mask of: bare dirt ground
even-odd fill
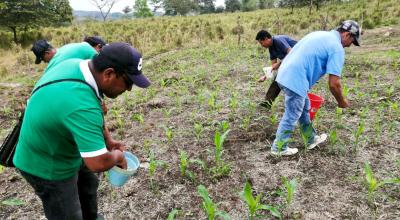
[[[263,194],[261,202],[279,207],[284,219],[400,219],[400,185],[386,185],[378,189],[373,200],[369,202],[363,169],[365,161],[370,164],[377,180],[400,177],[400,141],[399,130],[400,111],[397,105],[400,100],[400,54],[400,27],[395,27],[366,30],[363,36],[362,47],[346,49],[347,53],[343,82],[352,107],[337,113],[335,100],[328,91],[325,77],[316,85],[313,92],[324,97],[326,101],[315,122],[317,131],[330,134],[329,140],[314,150],[305,152],[298,130],[294,133],[292,145],[300,148],[300,153],[293,157],[273,157],[268,153],[279,121],[274,122],[273,116],[281,117],[283,112],[282,94],[274,111],[268,111],[256,105],[262,99],[269,83],[255,83],[268,57],[265,51],[257,49],[257,45],[242,46],[230,45],[223,47],[218,45],[201,48],[184,49],[156,56],[145,63],[146,71],[153,81],[152,88],[144,91],[137,89],[115,100],[107,100],[108,108],[107,123],[115,137],[124,141],[130,151],[140,157],[142,165],[137,175],[120,188],[112,188],[103,173],[99,175],[101,182],[98,192],[100,212],[108,219],[166,219],[171,210],[180,209],[176,219],[206,219],[206,215],[201,206],[202,201],[197,192],[197,186],[201,184],[206,186],[213,201],[233,219],[247,219],[248,213],[246,204],[239,195],[246,181],[251,183],[255,194]],[[15,170],[6,168],[0,176],[0,200],[18,199],[24,204],[12,206],[0,204],[0,219],[44,219],[41,203],[30,187]],[[210,167],[214,166],[214,132],[222,121],[227,121],[231,130],[224,145],[223,159],[232,169],[227,177],[213,178],[207,169],[193,163],[187,168],[197,176],[193,179],[181,176],[179,166],[179,150],[185,150],[191,159],[200,159]],[[14,109],[20,109],[31,88],[24,86],[11,87],[7,84],[0,84],[1,113],[0,118],[1,134],[3,139],[17,114]],[[292,204],[288,207],[284,205],[284,199],[279,194],[283,189],[282,176],[298,181]],[[153,178],[148,172],[149,152],[154,152],[156,159],[164,163],[157,168]],[[196,140],[194,123],[202,124],[203,131]],[[172,132],[172,139],[168,140],[166,133],[168,127]],[[361,134],[357,140],[356,134],[359,127],[363,127]],[[269,214],[261,219],[274,219]],[[334,130],[338,139],[332,138]],[[237,108],[233,107],[236,98]],[[154,184],[150,186],[150,178]]]

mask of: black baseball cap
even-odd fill
[[[130,44],[122,42],[114,42],[116,43],[111,43],[104,46],[100,51],[98,55],[99,57],[103,56],[104,58],[109,60],[109,61],[125,70],[128,77],[131,82],[137,86],[143,88],[149,87],[151,83],[142,73],[142,55],[134,48]]]
[[[46,40],[45,40],[42,39],[35,42],[34,43],[31,49],[35,55],[36,57],[35,64],[39,64],[41,62],[44,55],[47,50],[53,48]]]
[[[358,23],[352,20],[345,20],[347,21],[343,21],[338,28],[340,28],[351,33],[354,37],[353,45],[360,46],[360,35],[361,33],[360,28]]]

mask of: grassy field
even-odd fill
[[[177,210],[176,219],[207,219],[207,213],[202,207],[203,198],[198,192],[198,185],[204,185],[218,210],[226,212],[232,219],[249,219],[250,213],[242,194],[246,181],[250,183],[253,196],[260,195],[260,202],[274,208],[276,212],[257,210],[262,219],[275,219],[279,212],[283,219],[395,219],[400,217],[400,187],[395,184],[378,184],[387,180],[400,177],[400,92],[400,27],[397,20],[400,10],[395,1],[382,1],[378,8],[376,1],[326,6],[308,18],[308,9],[295,9],[294,15],[288,10],[267,10],[245,13],[174,18],[157,18],[134,21],[122,21],[110,23],[87,23],[59,29],[45,29],[40,33],[51,38],[56,47],[69,42],[80,41],[82,33],[100,34],[110,41],[129,41],[143,51],[145,57],[143,70],[153,83],[149,89],[141,90],[136,88],[114,100],[106,99],[109,111],[106,117],[107,124],[115,138],[123,140],[131,151],[140,158],[142,165],[137,175],[121,188],[112,188],[106,179],[107,173],[100,173],[99,208],[107,219],[167,219],[172,210]],[[315,124],[318,131],[329,134],[329,140],[314,151],[306,151],[297,128],[291,146],[300,147],[299,155],[292,157],[272,157],[268,153],[283,111],[282,94],[270,112],[256,105],[264,96],[270,82],[256,83],[268,61],[268,51],[261,49],[254,39],[256,32],[262,28],[291,35],[298,39],[308,32],[321,28],[320,17],[329,13],[329,30],[341,20],[349,18],[358,20],[365,5],[373,5],[377,7],[365,7],[364,26],[371,25],[369,29],[365,28],[360,47],[346,48],[346,61],[343,76],[344,91],[352,107],[343,110],[336,108],[337,104],[327,87],[326,76],[311,91],[322,96],[327,100],[316,117]],[[14,46],[0,52],[0,137],[4,138],[10,129],[32,88],[46,66],[33,64],[33,56],[27,47]],[[0,219],[39,219],[44,217],[40,201],[29,186],[14,169],[3,169],[0,178]],[[237,18],[244,31],[238,46],[237,36],[231,32],[237,25]],[[223,144],[214,137],[229,131]],[[372,16],[379,12],[383,15],[380,20]],[[275,18],[279,13],[282,24]],[[223,33],[223,40],[218,33]]]

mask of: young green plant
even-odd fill
[[[215,165],[211,170],[213,176],[217,178],[220,177],[229,175],[230,171],[230,165],[225,163],[222,159],[223,149],[223,145],[226,138],[230,131],[231,130],[227,130],[222,136],[219,131],[216,131],[214,140],[215,148],[214,157],[215,155]]]
[[[257,212],[261,210],[265,210],[269,211],[272,215],[280,219],[282,218],[282,216],[278,209],[276,207],[269,205],[262,204],[260,201],[261,199],[261,194],[254,196],[250,185],[249,182],[246,182],[243,190],[240,195],[242,199],[246,202],[248,208],[249,214],[249,220],[253,220],[254,218],[261,217],[265,217],[261,215],[258,215]]]
[[[284,185],[284,189],[286,193],[286,197],[285,199],[286,203],[286,207],[289,208],[293,200],[293,197],[296,189],[297,183],[296,179],[293,179],[289,181],[284,175],[282,178],[282,180]]]
[[[368,162],[365,162],[364,170],[365,176],[365,181],[368,191],[368,201],[372,204],[375,198],[375,194],[376,190],[386,184],[400,184],[400,178],[396,178],[386,179],[382,181],[380,181],[374,177],[373,171],[372,170]]]
[[[218,208],[217,204],[215,204],[209,196],[207,189],[202,185],[199,185],[197,188],[198,193],[202,198],[203,199],[202,206],[203,210],[206,212],[208,220],[213,220],[217,217],[221,217],[222,219],[229,220],[231,219],[229,215],[226,212],[218,210]]]
[[[182,150],[180,150],[180,171],[181,177],[188,177],[192,180],[195,180],[195,176],[194,173],[188,170],[189,166],[191,161],[190,161],[186,151]]]

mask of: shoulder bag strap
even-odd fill
[[[102,100],[97,96],[97,92],[95,90],[90,84],[83,80],[74,78],[64,78],[66,79],[61,79],[50,81],[41,85],[34,89],[32,93],[31,92],[31,96],[37,91],[42,88],[48,85],[60,82],[69,81],[82,83],[88,85],[92,90],[95,94],[97,98],[98,98],[100,102]]]

